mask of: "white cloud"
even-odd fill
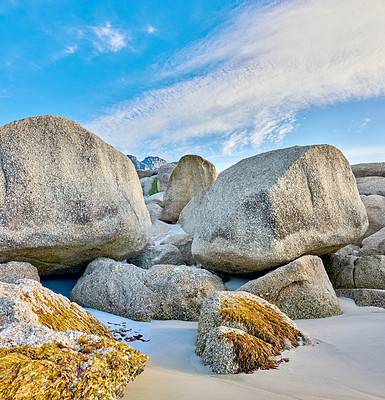
[[[178,147],[182,143],[190,142],[197,138],[208,140],[222,138],[222,152],[233,153],[243,148],[257,148],[267,142],[277,142],[294,129],[297,113],[305,108],[368,98],[385,94],[385,1],[373,0],[369,3],[365,0],[298,0],[274,2],[274,6],[261,9],[254,5],[242,7],[240,13],[234,16],[231,23],[209,35],[206,39],[193,44],[178,53],[162,67],[161,76],[176,80],[175,84],[144,93],[142,97],[116,106],[106,114],[89,122],[86,127],[118,147],[125,145],[135,150],[145,146],[150,151],[156,151],[157,147],[165,145]]]
[[[150,25],[148,25],[146,29],[147,33],[151,34],[157,31],[158,30],[154,27]]]
[[[364,118],[364,119],[361,125],[361,128],[364,128],[367,124],[371,122],[371,119],[369,118]]]
[[[92,41],[96,48],[100,53],[111,52],[117,52],[121,50],[127,46],[128,40],[128,36],[126,32],[112,27],[110,22],[107,22],[103,25],[96,26],[90,28],[95,37],[92,40]]]

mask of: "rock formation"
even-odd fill
[[[136,320],[147,321],[154,319],[198,320],[201,306],[208,295],[217,290],[226,290],[220,278],[205,270],[187,266],[163,265],[156,265],[147,270],[128,264],[117,262],[104,258],[98,258],[90,264],[71,292],[71,299],[79,304]]]
[[[331,251],[335,251],[356,240],[364,234],[368,226],[366,211],[360,199],[350,165],[339,150],[329,145],[314,145],[316,146],[295,147],[263,153],[243,160],[222,172],[214,183],[199,200],[199,208],[192,211],[192,219],[197,219],[190,225],[195,229],[192,250],[193,255],[205,268],[234,274],[248,274],[282,265],[306,254],[321,255]],[[187,220],[191,217],[183,212],[183,220]]]
[[[258,296],[275,305],[291,319],[323,318],[341,314],[341,310],[336,295],[325,270],[322,261],[319,257],[307,255],[295,260],[288,264],[278,268],[257,279],[250,281],[238,289],[240,291],[245,291]]]
[[[280,361],[279,357],[282,351],[291,349],[301,344],[310,344],[311,340],[304,335],[292,321],[275,306],[260,298],[249,293],[240,291],[236,292],[215,292],[209,296],[202,307],[197,329],[196,348],[197,355],[202,356],[204,363],[210,366],[215,373],[227,373],[252,372],[258,369],[267,369],[276,368]]]
[[[164,195],[164,209],[159,219],[168,222],[176,223],[182,210],[192,198],[204,189],[212,185],[217,176],[215,167],[213,164],[199,156],[193,155],[184,155],[179,161],[172,173]]]
[[[0,261],[5,262],[13,260],[30,262],[37,267],[41,275],[53,273],[82,271],[87,263],[99,256],[107,256],[121,260],[141,250],[148,241],[151,225],[150,217],[144,203],[138,177],[132,164],[127,157],[76,123],[61,117],[41,116],[13,122],[0,128],[0,159],[2,170],[0,181]]]

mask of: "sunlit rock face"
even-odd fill
[[[268,152],[245,159],[221,173],[213,185],[199,196],[199,201],[194,200],[195,208],[188,204],[182,214],[183,218],[182,227],[188,226],[187,231],[194,234],[192,249],[193,256],[208,269],[237,274],[249,274],[283,265],[305,254],[320,255],[336,250],[362,237],[368,226],[367,214],[358,192],[355,179],[348,162],[339,150],[330,145],[314,145],[316,146],[295,147]]]
[[[148,240],[151,223],[149,215],[144,203],[138,176],[130,160],[123,154],[74,122],[61,117],[41,116],[13,122],[0,128],[0,262],[15,260],[30,262],[38,268],[40,274],[44,274],[84,270],[86,264],[98,256],[107,256],[121,260],[141,250]]]

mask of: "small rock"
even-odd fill
[[[345,297],[353,299],[358,306],[372,306],[376,307],[385,308],[385,290],[371,289],[337,289],[336,292],[338,297]]]
[[[150,195],[152,189],[152,185],[155,178],[155,176],[150,176],[152,177],[147,177],[140,179],[140,183],[142,188],[143,195],[146,196]]]
[[[359,253],[360,256],[377,255],[385,255],[385,228],[382,228],[382,229],[373,234],[362,241],[362,246]]]
[[[164,192],[166,189],[171,175],[173,171],[177,165],[177,163],[168,163],[166,164],[161,166],[158,171],[157,180],[157,186],[158,192]]]
[[[136,171],[138,175],[139,179],[145,178],[147,177],[151,177],[157,174],[159,172],[156,170],[147,170],[137,169]]]
[[[184,262],[188,265],[192,265],[197,262],[192,255],[191,248],[193,239],[193,235],[189,234],[180,234],[176,235],[173,235],[166,238],[161,244],[171,244],[179,249],[181,253]]]
[[[40,279],[37,268],[30,263],[24,262],[11,261],[11,262],[0,264],[0,281],[2,282],[11,283],[19,279],[31,279],[40,282]]]
[[[355,178],[367,177],[376,176],[385,177],[385,162],[379,162],[377,163],[369,163],[355,164],[351,166],[353,174],[357,177]]]
[[[302,319],[323,318],[341,314],[341,310],[334,290],[323,265],[322,261],[319,257],[307,255],[295,260],[288,264],[278,268],[257,279],[250,281],[238,289],[238,291],[246,291],[262,298],[276,306],[291,319]]]
[[[205,188],[211,186],[215,180],[217,175],[215,167],[213,164],[199,156],[193,155],[185,155],[179,160],[178,164],[172,173],[164,195],[164,208],[160,218],[163,221],[175,223],[177,222],[181,211],[192,198]]]
[[[385,177],[380,177],[374,176],[376,177],[369,177],[357,178],[357,187],[360,194],[361,195],[365,195],[367,196],[372,195],[376,195],[385,196]]]
[[[146,205],[154,203],[162,207],[163,207],[164,197],[164,192],[159,192],[152,195],[150,196],[145,199],[145,203]]]
[[[363,237],[365,238],[380,230],[385,227],[385,197],[377,195],[370,195],[368,196],[361,196],[361,199],[366,209],[368,215],[369,225],[368,229]]]
[[[128,263],[133,264],[139,267],[143,268],[148,269],[157,264],[183,265],[184,261],[181,253],[179,249],[175,246],[171,244],[167,243],[168,244],[161,244],[156,246],[152,245],[148,245],[140,252],[127,260]]]
[[[151,204],[146,204],[147,209],[149,213],[152,224],[153,223],[157,220],[158,220],[161,213],[163,209],[162,208],[162,207],[155,203],[149,203]]]

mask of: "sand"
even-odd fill
[[[257,371],[252,374],[226,375],[214,375],[209,368],[204,366],[201,359],[195,355],[195,340],[197,323],[180,321],[153,321],[149,323],[138,322],[99,311],[88,309],[94,316],[111,328],[129,328],[128,338],[142,334],[141,340],[127,342],[137,349],[149,355],[150,359],[144,371],[135,381],[128,384],[125,393],[124,399],[137,400],[207,400],[227,399],[242,400],[268,400],[272,399],[309,400],[334,399],[338,400],[373,399],[385,399],[385,309],[373,307],[357,307],[351,299],[339,298],[343,315],[323,319],[297,320],[297,325],[314,340],[315,346],[297,348],[283,354],[291,360],[280,365],[278,370]],[[228,287],[234,289],[244,282],[241,280],[229,282]],[[51,286],[56,292],[68,292],[69,287],[60,288]]]

